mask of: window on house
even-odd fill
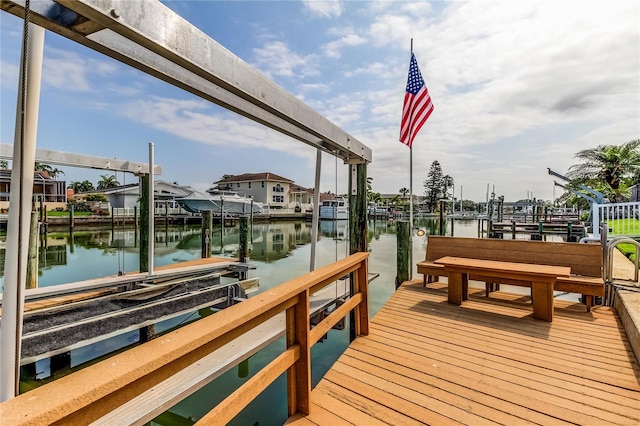
[[[265,187],[265,183],[263,180],[261,183],[261,187],[264,188]]]
[[[279,184],[276,184],[273,188],[273,192],[277,192],[279,193],[284,192],[284,188]]]
[[[273,195],[272,197],[272,201],[275,203],[283,203],[284,201],[284,196],[280,195]]]
[[[252,183],[250,182],[248,182],[248,188],[250,189],[252,187]]]
[[[241,187],[241,185],[238,181],[238,183],[236,183],[236,187],[239,188]]]

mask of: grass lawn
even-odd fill
[[[616,219],[608,221],[608,226],[615,235],[629,235],[638,241],[640,241],[640,220],[636,219]],[[636,250],[636,246],[632,244],[622,243],[617,245],[617,248],[624,254],[633,261],[635,260]]]
[[[51,210],[46,213],[48,217],[68,217],[70,212],[66,211],[59,211]],[[74,212],[74,217],[92,216],[92,212]]]

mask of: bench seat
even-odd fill
[[[583,294],[588,312],[593,305],[594,297],[604,297],[604,282],[600,276],[602,261],[600,245],[571,243],[529,241],[524,240],[475,239],[459,237],[428,236],[426,260],[417,263],[417,272],[424,275],[423,284],[437,282],[440,276],[445,276],[444,266],[433,262],[439,258],[447,256],[467,257],[488,260],[496,260],[564,266],[570,266],[573,274],[569,277],[558,277],[554,286],[555,291]],[[486,283],[486,295],[489,296],[490,292],[499,290],[500,284],[525,286],[529,284],[508,279],[482,276],[471,274],[468,279]]]

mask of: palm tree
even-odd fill
[[[101,175],[101,180],[98,182],[97,189],[103,189],[116,187],[120,185],[120,183],[116,180],[116,176],[114,175]]]
[[[590,180],[597,179],[605,183],[612,189],[615,194],[616,201],[620,202],[624,199],[619,188],[625,178],[633,179],[636,175],[640,174],[640,139],[629,141],[620,145],[601,145],[595,148],[587,149],[581,151],[576,154],[576,158],[583,160],[582,163],[571,166],[567,175],[572,181],[575,184],[585,183]]]
[[[89,180],[85,180],[81,182],[73,181],[70,183],[69,188],[73,189],[74,193],[77,193],[93,191],[95,189],[92,183]]]
[[[36,171],[40,171],[46,173],[51,179],[55,179],[58,175],[63,174],[65,172],[57,168],[54,168],[47,164],[36,162],[35,162],[34,166],[34,170]]]
[[[401,195],[403,199],[409,198],[408,197],[408,195],[410,191],[408,188],[404,187],[400,189],[399,192]]]

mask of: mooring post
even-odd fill
[[[212,238],[212,222],[213,212],[210,210],[205,210],[201,212],[202,217],[201,221],[201,258],[210,258],[212,254],[211,244]]]
[[[512,219],[512,224],[511,228],[512,232],[512,239],[516,240],[516,221]]]
[[[69,210],[69,225],[71,229],[73,229],[75,225],[74,216],[74,207],[71,203],[69,206],[68,212]]]
[[[31,218],[29,239],[28,260],[27,266],[26,287],[27,289],[37,288],[38,266],[38,236],[39,232],[38,219],[38,212],[32,211]]]
[[[444,211],[445,205],[443,200],[442,199],[439,203],[440,210],[439,215],[439,234],[440,236],[444,236],[444,232],[445,224],[444,220],[445,216]]]
[[[452,216],[451,221],[451,235],[453,238],[454,234],[454,220],[455,220]]]
[[[249,357],[238,364],[238,377],[241,378],[247,378],[249,374]]]
[[[249,221],[247,216],[241,216],[239,219],[239,261],[242,263],[249,263]],[[244,270],[240,272],[240,280],[246,280],[248,276],[248,270],[244,268]]]
[[[410,237],[410,224],[406,221],[398,221],[396,230],[397,236],[397,273],[395,285],[397,290],[401,284],[409,279],[409,269],[411,265],[409,263]]]

